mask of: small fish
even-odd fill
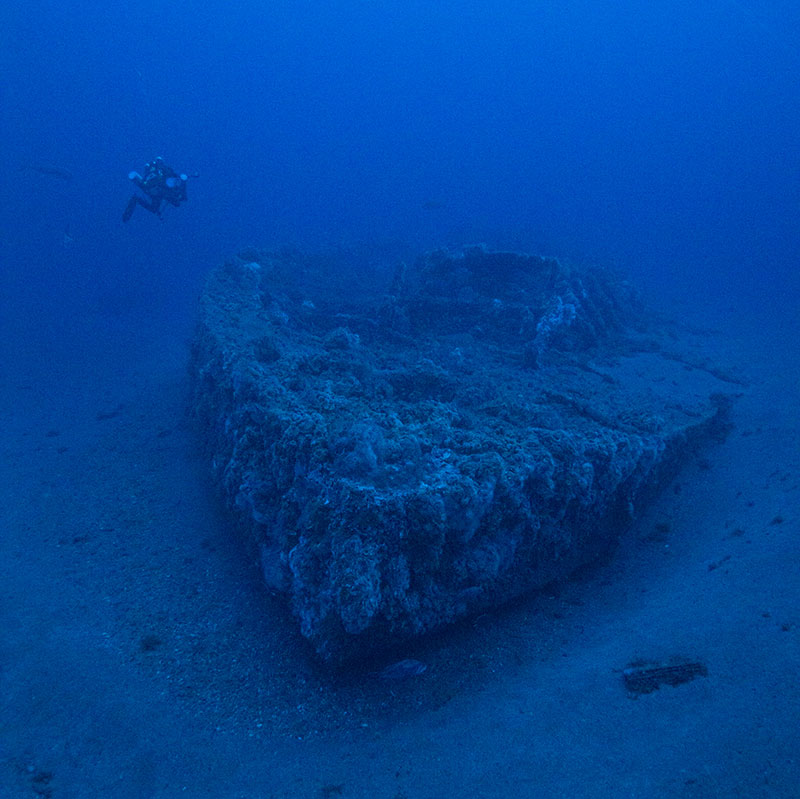
[[[62,180],[69,181],[73,179],[73,174],[67,169],[46,163],[39,163],[37,164],[29,164],[21,166],[19,171],[23,171],[28,170],[36,172],[40,174],[57,178]]]
[[[75,240],[74,236],[71,233],[69,223],[65,228],[62,240],[62,246],[66,249],[70,248],[74,244]]]
[[[415,659],[404,659],[389,665],[380,672],[381,679],[388,681],[395,681],[405,679],[423,674],[427,669],[427,665]]]
[[[422,203],[422,209],[429,211],[439,210],[446,207],[446,203],[442,201],[437,200],[433,199],[429,199]]]

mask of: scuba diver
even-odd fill
[[[134,171],[130,172],[128,178],[147,196],[144,198],[136,192],[132,195],[122,216],[123,222],[127,222],[132,216],[137,204],[161,218],[162,203],[167,202],[177,207],[188,198],[186,188],[189,175],[183,173],[179,174],[166,164],[160,156],[145,166],[144,176]],[[194,173],[191,177],[196,177],[198,173]]]

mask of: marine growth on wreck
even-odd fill
[[[267,585],[285,595],[302,633],[323,660],[336,663],[428,633],[465,615],[488,610],[573,571],[611,546],[640,507],[703,439],[724,430],[727,402],[725,377],[702,370],[691,377],[628,283],[609,270],[570,267],[552,258],[474,248],[430,253],[411,264],[354,264],[344,253],[333,259],[249,249],[212,272],[206,285],[192,353],[193,405],[217,484],[238,527],[258,554]]]

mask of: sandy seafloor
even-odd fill
[[[426,674],[400,683],[378,679],[381,661],[332,677],[317,669],[280,601],[268,595],[217,501],[185,411],[188,319],[111,316],[96,312],[53,320],[32,301],[27,323],[1,319],[3,346],[0,415],[0,797],[143,797],[446,799],[473,797],[799,797],[800,786],[800,324],[767,310],[746,315],[729,307],[694,309],[695,321],[709,326],[708,346],[751,379],[734,408],[735,429],[724,443],[709,446],[638,520],[610,560],[496,615],[486,615],[398,654],[427,662]],[[633,699],[624,688],[621,671],[632,659],[696,656],[708,665],[708,676]]]

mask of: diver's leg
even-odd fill
[[[162,200],[158,197],[149,197],[145,199],[138,195],[133,195],[130,199],[123,214],[123,221],[126,222],[130,219],[135,209],[137,204],[140,205],[148,211],[160,217],[160,212]]]
[[[148,200],[150,201],[145,201],[140,199],[139,201],[143,206],[145,208],[152,213],[160,217],[161,213],[160,214],[161,209],[162,199],[161,197],[149,197]]]

